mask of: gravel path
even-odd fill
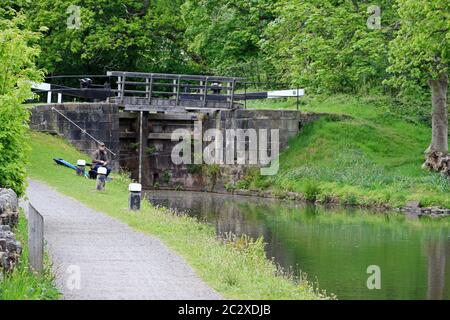
[[[220,295],[215,292],[199,279],[183,259],[174,253],[157,239],[135,231],[125,224],[102,213],[97,212],[70,198],[59,193],[45,184],[30,179],[27,195],[32,204],[44,217],[46,242],[53,262],[57,285],[63,294],[63,299],[221,299]]]

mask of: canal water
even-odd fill
[[[245,234],[254,238],[263,237],[266,244],[266,253],[268,258],[272,258],[284,268],[291,270],[297,275],[300,271],[307,273],[309,280],[317,283],[320,289],[336,295],[338,299],[450,299],[450,223],[442,221],[427,221],[410,219],[399,213],[378,213],[355,209],[334,209],[278,200],[195,192],[149,191],[147,196],[153,204],[164,206],[195,217],[215,227],[217,234],[231,232],[239,235]],[[378,266],[380,271],[380,289],[368,289],[367,282],[373,271],[367,272],[368,266]]]

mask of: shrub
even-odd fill
[[[156,148],[154,146],[150,146],[145,149],[145,153],[148,155],[152,155],[156,152]]]
[[[216,181],[220,174],[220,166],[216,164],[209,165],[205,164],[202,168],[206,177],[213,183],[211,184],[215,184]]]
[[[37,40],[37,34],[29,31],[23,31],[20,27],[25,17],[19,16],[9,20],[0,20],[0,60],[0,66],[7,66],[7,68],[0,68],[0,186],[12,188],[19,196],[23,195],[25,188],[26,168],[28,148],[27,136],[29,112],[21,103],[31,97],[31,81],[40,82],[43,74],[36,68],[34,63],[39,51],[32,43]]]
[[[168,183],[169,183],[172,177],[172,174],[170,170],[165,170],[162,175],[162,181],[167,184]]]
[[[312,181],[307,181],[304,188],[304,192],[305,198],[306,200],[315,202],[320,192],[320,188],[319,188],[318,184]]]
[[[186,166],[188,174],[197,174],[202,172],[202,165],[200,164],[187,164]]]

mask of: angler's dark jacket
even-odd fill
[[[97,150],[92,154],[92,161],[93,165],[97,164],[100,161],[105,161],[109,163],[110,162],[109,157],[107,151],[103,151]]]

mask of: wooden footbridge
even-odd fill
[[[214,109],[230,109],[239,108],[239,105],[235,103],[237,100],[235,93],[237,82],[244,80],[241,78],[191,75],[171,74],[143,73],[131,72],[112,71],[107,73],[108,77],[116,77],[117,90],[112,90],[118,94],[109,100],[125,106],[125,110],[130,111],[150,111],[169,110],[175,113],[177,109],[188,111],[201,108]]]
[[[128,111],[173,112],[173,113],[208,109],[215,110],[229,110],[242,108],[247,100],[290,97],[297,97],[297,101],[304,93],[303,89],[297,89],[261,92],[247,92],[247,87],[253,86],[242,78],[232,77],[174,74],[152,73],[115,71],[108,71],[106,75],[49,76],[48,83],[33,85],[34,91],[47,92],[47,102],[51,104],[55,93],[58,97],[56,102],[63,103],[63,95],[96,102],[101,101],[106,101],[120,105]],[[71,80],[71,86],[60,84],[64,81]],[[79,89],[73,86],[77,79],[80,83]],[[103,84],[94,84],[102,80]]]

